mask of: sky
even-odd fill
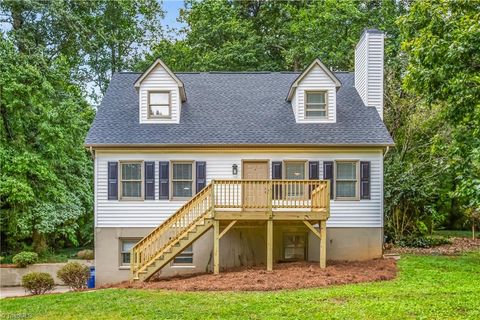
[[[184,7],[184,1],[182,0],[181,1],[177,0],[163,0],[163,3],[162,8],[166,11],[164,20],[163,21],[162,25],[167,25],[171,28],[181,28],[184,24],[177,22],[176,20],[179,15],[179,10]]]

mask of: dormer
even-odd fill
[[[287,101],[291,102],[292,107],[295,117],[297,123],[336,123],[336,93],[341,84],[337,77],[317,58],[302,72],[292,84],[288,92]]]
[[[183,82],[158,58],[139,78],[135,83],[135,88],[137,89],[139,97],[139,123],[179,123],[182,103],[186,101],[186,95]]]

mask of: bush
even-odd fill
[[[81,290],[87,288],[87,281],[89,277],[89,269],[88,267],[77,262],[70,262],[61,268],[57,273],[58,278],[62,280],[65,284],[75,291]]]
[[[43,294],[54,289],[54,281],[51,275],[47,273],[43,272],[33,272],[27,274],[22,277],[22,286],[32,294],[34,295]]]
[[[94,252],[93,250],[85,249],[87,250],[82,250],[77,253],[77,257],[80,259],[89,260],[93,260],[94,258]]]
[[[453,242],[449,239],[444,237],[424,236],[410,236],[400,239],[397,244],[402,247],[406,247],[427,248],[451,243]]]
[[[33,252],[20,252],[13,257],[12,262],[18,266],[23,268],[29,265],[33,264],[38,260],[38,256],[37,253]]]

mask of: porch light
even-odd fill
[[[238,168],[237,164],[233,164],[232,167],[232,173],[233,175],[237,175],[238,173]]]

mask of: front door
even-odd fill
[[[268,207],[267,201],[268,197],[267,193],[268,191],[268,187],[267,183],[255,182],[245,182],[243,190],[243,205],[245,209],[249,209],[253,210],[257,209],[264,209]],[[243,172],[242,177],[246,180],[265,180],[269,179],[269,168],[268,161],[243,161]]]

